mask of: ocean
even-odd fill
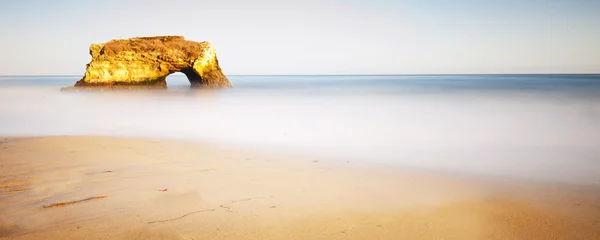
[[[0,136],[42,136],[87,135],[192,139],[228,146],[294,154],[320,161],[333,161],[498,177],[503,178],[600,186],[600,75],[324,75],[272,76],[228,76],[235,88],[216,90],[191,89],[185,75],[175,74],[167,78],[168,90],[79,92],[60,91],[61,87],[71,86],[82,76],[0,76]]]

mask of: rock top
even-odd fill
[[[142,37],[114,40],[101,44],[92,44],[89,49],[92,59],[90,63],[86,65],[86,72],[84,77],[76,83],[74,87],[124,87],[129,86],[166,87],[166,78],[170,73],[181,72],[185,74],[193,87],[214,88],[220,88],[231,87],[230,82],[222,72],[219,66],[214,46],[209,42],[201,42],[187,41],[181,36],[158,36],[156,37]]]

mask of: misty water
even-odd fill
[[[592,185],[600,186],[600,75],[400,75],[294,76],[228,76],[235,88],[218,90],[191,89],[184,75],[171,75],[167,80],[168,90],[81,92],[61,92],[59,88],[75,84],[79,76],[15,77],[0,77],[0,136],[39,136],[72,135],[121,136],[193,139],[229,146],[237,146],[265,151],[293,153],[315,159],[464,173],[500,177]]]

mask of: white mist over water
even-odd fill
[[[317,87],[325,77],[309,76],[302,84],[283,87],[265,80],[253,82],[240,78],[237,88],[214,91],[188,89],[183,76],[174,76],[167,81],[175,87],[168,90],[125,92],[60,92],[56,85],[36,86],[17,84],[0,84],[0,136],[94,135],[156,137],[196,139],[225,144],[248,146],[266,150],[295,152],[327,159],[380,164],[392,164],[405,167],[437,170],[583,184],[600,185],[600,95],[587,92],[492,89],[468,89],[464,91],[450,91],[443,85],[434,91],[422,91],[405,84],[396,85],[373,82],[374,86],[362,87],[350,86],[341,82],[322,82],[328,87]],[[363,76],[365,84],[369,86],[368,76]],[[283,81],[292,81],[287,77],[279,77]]]

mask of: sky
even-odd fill
[[[216,46],[219,62],[225,74],[471,74],[520,73],[600,73],[600,1],[596,0],[427,0],[226,0],[113,0],[93,1],[71,0],[22,0],[0,2],[0,75],[83,75],[86,65],[91,59],[88,49],[90,44],[106,42],[112,39],[142,36],[179,35],[194,41],[210,41]]]

